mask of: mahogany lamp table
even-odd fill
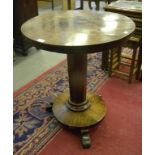
[[[21,30],[24,37],[33,43],[33,45],[39,48],[53,52],[63,53],[67,54],[68,71],[69,81],[69,91],[70,92],[66,91],[56,98],[53,105],[53,111],[54,115],[59,122],[66,126],[73,128],[85,129],[100,122],[105,116],[107,110],[104,102],[101,97],[92,92],[87,92],[86,87],[87,79],[86,81],[87,65],[87,54],[90,53],[99,52],[109,48],[116,47],[120,44],[126,42],[135,29],[135,25],[133,21],[128,17],[119,14],[113,13],[105,13],[97,11],[86,11],[78,10],[70,11],[54,11],[37,16],[29,20],[22,25]],[[82,130],[82,142],[84,147],[89,147],[91,143],[90,144],[89,134]]]

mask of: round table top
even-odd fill
[[[93,11],[73,10],[68,11],[53,11],[35,17],[29,20],[22,25],[21,30],[24,37],[30,41],[36,46],[43,49],[62,53],[85,52],[87,53],[96,52],[102,49],[117,46],[130,36],[135,30],[135,25],[133,21],[129,18],[123,15],[107,12]]]

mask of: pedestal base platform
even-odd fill
[[[96,124],[102,120],[105,116],[107,110],[105,106],[104,102],[101,98],[101,97],[91,92],[87,93],[87,99],[90,104],[89,108],[83,111],[73,111],[68,108],[66,104],[67,104],[69,98],[69,94],[68,92],[64,92],[64,93],[57,97],[54,102],[53,107],[53,111],[54,115],[58,121],[64,125],[75,128],[86,128]]]

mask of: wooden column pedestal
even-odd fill
[[[63,124],[72,128],[78,128],[80,129],[87,128],[100,122],[104,117],[106,113],[106,108],[103,100],[99,96],[94,93],[90,92],[86,93],[86,81],[87,61],[87,55],[85,54],[68,54],[67,59],[68,65],[69,85],[70,88],[69,91],[66,91],[56,98],[53,105],[53,111],[54,115],[57,119],[57,120]],[[89,144],[90,140],[88,136],[87,138],[88,133],[82,131],[82,135],[83,137],[82,141],[84,148],[85,146],[89,147],[88,142]]]

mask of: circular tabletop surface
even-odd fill
[[[64,53],[78,52],[79,50],[83,50],[87,52],[91,52],[93,50],[106,47],[111,45],[120,43],[124,38],[128,38],[135,30],[135,25],[133,21],[129,18],[123,15],[107,12],[93,11],[72,10],[68,11],[53,11],[35,17],[29,20],[22,25],[21,29],[22,33],[26,38],[37,46],[39,46],[44,49],[53,50],[57,52]]]

